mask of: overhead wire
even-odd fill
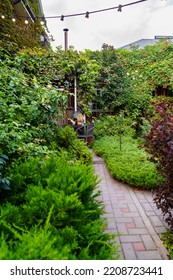
[[[63,15],[45,16],[37,16],[36,19],[41,19],[41,22],[45,21],[47,19],[61,19],[59,20],[64,21],[65,18],[76,17],[81,16],[85,16],[85,18],[89,18],[90,15],[103,12],[109,11],[117,9],[118,12],[122,12],[122,9],[125,7],[138,4],[144,2],[149,1],[147,0],[139,0],[137,1],[136,1],[124,4],[120,4],[117,6],[112,7],[108,8],[99,9],[97,10],[89,11],[78,13],[69,14]],[[29,19],[26,16],[17,16],[18,18],[22,18]],[[5,19],[6,17],[3,13],[1,16],[2,19]],[[14,21],[14,17],[11,18],[13,18],[12,20]]]
[[[137,0],[139,1],[132,2],[125,4],[120,5],[113,7],[107,8],[96,10],[84,12],[71,14],[62,15],[54,16],[45,16],[45,20],[47,18],[51,19],[49,18],[59,18],[60,20],[64,20],[65,18],[81,16],[86,16],[84,17],[89,18],[90,13],[91,14],[94,14],[102,12],[104,12],[117,9],[118,11],[122,11],[122,8],[125,7],[133,5],[147,1],[148,0]]]

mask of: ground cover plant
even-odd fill
[[[157,187],[160,178],[161,181],[161,176],[159,176],[154,163],[149,160],[151,156],[142,147],[142,142],[140,138],[136,138],[135,123],[133,120],[127,117],[124,117],[123,113],[121,113],[117,116],[104,116],[96,121],[95,128],[95,134],[96,140],[93,146],[93,148],[96,152],[98,154],[104,158],[107,164],[108,168],[110,172],[115,178],[119,180],[127,183],[132,186],[139,187],[145,189],[149,189]]]
[[[149,156],[143,148],[139,149],[139,143],[135,140],[124,135],[121,146],[121,151],[120,148],[120,141],[119,137],[115,136],[105,136],[95,142],[93,147],[97,154],[103,157],[105,160],[108,168],[113,177],[130,185],[136,187],[149,190],[158,186],[158,181],[159,177],[156,168],[155,164],[148,160]]]

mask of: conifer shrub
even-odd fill
[[[71,246],[67,243],[65,244],[63,237],[59,233],[54,231],[55,236],[50,226],[46,228],[39,228],[37,226],[28,231],[24,231],[18,234],[13,229],[14,235],[12,239],[12,236],[10,241],[6,238],[4,234],[1,234],[0,241],[1,239],[0,246],[0,259],[3,260],[56,260],[75,259],[75,256],[71,252]]]
[[[99,194],[97,190],[98,178],[94,173],[91,165],[87,165],[69,160],[64,156],[60,157],[51,157],[44,161],[39,158],[34,158],[18,165],[14,165],[12,171],[12,191],[10,196],[2,203],[1,211],[0,230],[1,234],[0,251],[0,258],[3,259],[112,259],[112,254],[118,259],[117,247],[116,242],[112,244],[111,241],[115,241],[115,235],[105,233],[106,223],[101,217],[103,213],[103,204],[96,199]]]

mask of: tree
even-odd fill
[[[126,74],[122,66],[121,62],[116,54],[116,50],[113,47],[106,44],[103,44],[101,52],[98,51],[90,53],[88,52],[89,57],[98,61],[101,67],[100,68],[99,75],[96,80],[97,94],[95,100],[97,101],[98,107],[104,109],[102,110],[112,113],[114,113],[125,107],[125,96],[128,89],[128,81],[126,77]]]

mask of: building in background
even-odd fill
[[[125,49],[130,50],[136,48],[142,49],[143,48],[147,46],[151,46],[155,44],[159,41],[164,39],[171,40],[173,43],[173,36],[155,36],[154,39],[141,39],[137,41],[131,43],[121,47],[118,49]]]

